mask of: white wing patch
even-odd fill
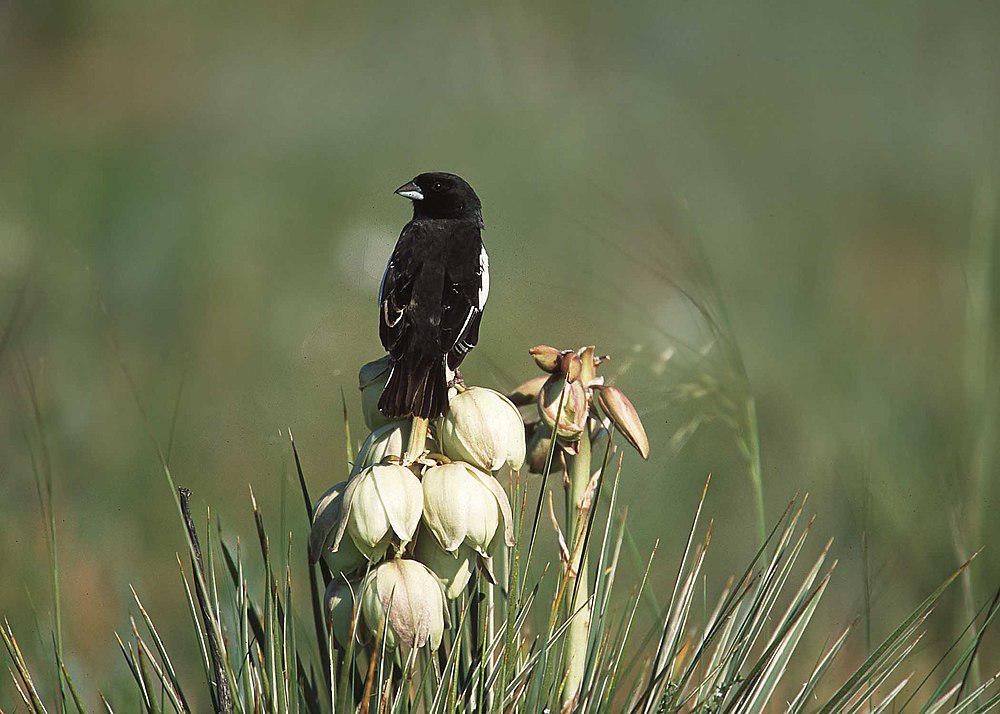
[[[399,323],[403,315],[403,310],[396,311],[395,315],[395,319],[391,318],[389,314],[389,305],[388,301],[382,302],[384,321],[385,325],[390,328],[394,327]]]
[[[481,312],[484,307],[488,297],[490,285],[489,270],[489,261],[485,246],[483,246],[480,256],[480,285],[478,293],[478,307]]]
[[[396,326],[400,321],[403,315],[403,310],[398,310],[394,311],[394,315],[390,316],[390,309],[389,302],[386,298],[385,292],[386,284],[392,264],[391,259],[386,267],[382,280],[380,284],[378,298],[383,316],[383,322],[387,327],[392,328]]]
[[[465,337],[465,333],[472,318],[476,311],[474,308],[470,307],[466,317],[461,328],[458,333],[458,340],[461,341]]]

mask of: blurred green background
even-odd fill
[[[247,484],[251,484],[277,537],[282,519],[304,534],[285,430],[294,432],[314,494],[345,475],[341,391],[357,415],[356,369],[379,353],[374,297],[386,258],[410,208],[391,191],[421,170],[451,170],[468,178],[483,199],[494,284],[479,346],[464,367],[469,381],[504,389],[533,374],[528,346],[596,344],[644,416],[655,454],[647,464],[627,454],[623,495],[639,552],[662,540],[655,589],[668,590],[704,477],[714,474],[706,511],[717,524],[707,586],[712,593],[753,554],[757,526],[746,467],[725,424],[711,421],[678,450],[669,445],[698,405],[677,396],[692,373],[714,375],[711,356],[700,363],[682,345],[705,349],[709,335],[690,301],[725,308],[757,401],[768,519],[773,522],[793,495],[809,491],[817,546],[830,535],[840,564],[809,651],[864,610],[867,551],[872,639],[885,632],[973,550],[988,543],[977,567],[937,612],[919,658],[931,664],[997,584],[1000,338],[1000,5],[991,2],[553,3],[229,3],[42,0],[0,3],[0,484],[0,610],[43,661],[51,628],[45,537],[29,456],[52,464],[67,645],[73,673],[89,692],[126,674],[112,631],[128,629],[129,582],[136,586],[176,652],[194,653],[174,553],[184,547],[170,496],[118,357],[128,369],[177,480],[222,519],[226,534],[252,535]],[[43,426],[31,417],[28,374],[36,386]],[[862,655],[867,643],[859,630],[849,656]]]

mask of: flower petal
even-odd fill
[[[339,519],[335,531],[331,550],[335,552],[339,549],[341,542],[348,524],[349,516],[353,506],[354,497],[360,478],[360,476],[350,479],[344,489],[341,501]]]
[[[412,422],[400,420],[387,423],[373,430],[366,439],[359,451],[351,470],[350,477],[354,476],[370,466],[379,464],[388,456],[401,456],[405,450]]]
[[[504,522],[504,535],[505,541],[508,546],[514,546],[513,519],[512,511],[507,494],[497,479],[490,475],[470,469],[476,479],[492,493],[498,503]]]
[[[611,419],[622,434],[644,459],[648,459],[649,453],[649,442],[641,421],[633,405],[619,388],[608,385],[596,387],[598,404],[603,412]]]
[[[383,507],[389,526],[403,544],[408,543],[413,537],[419,524],[423,506],[423,493],[420,482],[410,469],[397,464],[373,467],[374,489]]]
[[[430,468],[424,473],[422,482],[423,492],[423,521],[442,547],[449,552],[455,551],[465,539],[468,531],[468,511],[466,501],[466,491],[469,477],[463,464],[456,462]]]
[[[347,484],[343,482],[333,486],[324,493],[316,504],[314,511],[312,527],[310,533],[308,550],[310,563],[316,563],[319,559],[331,536],[335,535],[335,529],[339,525],[343,492]]]
[[[418,538],[414,554],[417,559],[428,567],[441,582],[447,598],[452,599],[457,597],[463,592],[471,577],[475,566],[474,560],[477,556],[476,552],[468,546],[462,545],[452,553],[445,551],[439,544],[433,535],[424,530]]]
[[[547,379],[547,375],[540,375],[527,380],[510,392],[507,396],[514,405],[519,406],[525,406],[533,403],[542,387]]]
[[[561,352],[555,348],[547,345],[538,345],[530,349],[529,353],[532,357],[539,368],[548,373],[553,373],[558,370],[561,356]]]

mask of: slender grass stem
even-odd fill
[[[551,470],[557,446],[558,417],[552,427],[550,445],[539,486],[539,491],[534,513],[528,549],[524,560],[523,571],[526,575],[533,552],[546,484]],[[568,382],[564,382],[560,395],[556,412],[557,415],[562,415]],[[518,593],[518,601],[523,593],[523,583],[527,581],[526,576],[522,581],[522,591]]]
[[[743,438],[748,464],[748,470],[754,497],[756,512],[756,523],[759,542],[764,542],[767,534],[767,525],[764,499],[760,444],[758,423],[755,398],[748,396],[746,406],[746,421],[748,433]]]

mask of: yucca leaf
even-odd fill
[[[838,710],[866,679],[885,656],[899,646],[905,635],[918,621],[922,620],[949,586],[969,565],[976,556],[975,554],[958,568],[901,623],[897,626],[855,671],[842,686],[830,698],[820,710],[821,714],[830,714]]]

